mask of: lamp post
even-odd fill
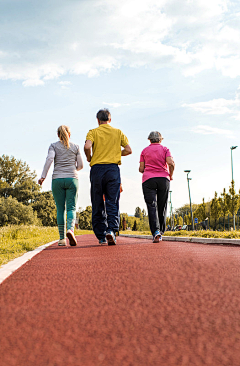
[[[172,230],[172,208],[171,195],[172,191],[169,191],[170,195],[170,222],[171,226],[170,224]]]
[[[192,230],[194,230],[194,226],[193,215],[191,201],[190,187],[190,183],[188,182],[193,178],[189,178],[188,176],[191,171],[192,170],[184,170],[185,173],[187,173],[187,180],[188,184],[189,196],[190,207],[191,215],[192,226]]]
[[[232,181],[234,185],[233,172],[233,160],[232,151],[238,147],[239,146],[232,146],[230,147],[231,153],[231,165],[232,177]],[[235,231],[235,214],[233,211],[233,227]]]
[[[232,178],[232,182],[234,180],[233,177],[233,160],[232,151],[238,147],[239,146],[232,146],[230,147],[231,151],[231,164]]]

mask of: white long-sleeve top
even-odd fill
[[[52,163],[54,160],[54,169],[52,179],[63,178],[74,178],[78,179],[78,175],[77,172],[83,168],[83,161],[80,153],[79,146],[71,142],[68,150],[62,142],[59,141],[51,144],[48,150],[48,154],[46,160],[41,177],[42,178],[46,178],[47,174]]]

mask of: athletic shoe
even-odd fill
[[[69,229],[67,232],[67,237],[69,240],[70,245],[72,246],[76,246],[77,245],[77,241],[76,239],[73,231]]]
[[[116,237],[113,231],[110,231],[106,233],[106,238],[108,242],[108,245],[116,245]]]
[[[161,235],[159,230],[155,231],[155,232],[153,236],[153,243],[158,243],[161,239]]]
[[[58,246],[66,246],[67,244],[66,243],[66,239],[60,239],[58,242]]]
[[[100,239],[99,242],[100,245],[107,244],[107,241],[105,237],[104,239]]]

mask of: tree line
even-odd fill
[[[205,202],[204,197],[201,204],[192,204],[193,217],[198,219],[198,223],[205,223],[206,226],[214,230],[221,230],[230,229],[233,225],[233,217],[237,214],[236,221],[236,227],[239,228],[240,222],[239,223],[240,207],[240,189],[238,194],[236,193],[235,184],[232,180],[227,193],[225,187],[219,196],[216,191],[212,200]],[[190,206],[187,204],[175,210],[172,219],[170,216],[167,220],[167,224],[171,226],[171,224],[176,225],[184,225],[182,224],[191,225],[191,217]]]
[[[131,216],[126,213],[121,213],[120,216],[120,230],[124,230],[141,231],[149,231],[149,227],[148,218],[144,209],[142,211],[140,207],[135,208],[135,212],[134,216]],[[77,220],[79,227],[80,228],[86,230],[92,230],[92,208],[91,206],[87,206],[85,210],[81,208],[77,211]]]
[[[16,224],[30,224],[48,226],[57,226],[56,213],[56,208],[52,193],[51,191],[41,192],[41,187],[37,184],[35,171],[32,172],[26,163],[11,156],[3,155],[0,158],[0,226]],[[215,192],[213,199],[207,202],[203,199],[201,204],[192,204],[193,217],[198,218],[198,222],[206,222],[209,228],[222,230],[229,229],[233,226],[233,215],[237,214],[236,227],[238,228],[240,224],[239,220],[240,212],[240,192],[236,193],[234,180],[232,181],[228,191],[224,188],[220,195]],[[120,230],[130,229],[134,231],[149,231],[148,217],[145,210],[136,206],[134,217],[125,213],[121,213],[120,218]],[[187,224],[185,225],[191,225],[191,214],[189,205],[187,204],[177,209],[172,216],[167,219],[167,224],[171,226]],[[79,208],[77,212],[77,221],[81,229],[92,230],[92,207],[87,205],[86,209]]]

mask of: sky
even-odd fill
[[[71,127],[71,141],[79,145],[84,161],[84,168],[79,173],[80,185],[78,207],[85,208],[90,202],[89,164],[85,160],[83,148],[88,130],[97,127],[96,112],[102,108],[109,108],[112,116],[112,126],[121,129],[128,138],[134,154],[122,158],[121,172],[123,187],[120,202],[120,211],[133,215],[137,206],[146,209],[141,186],[141,175],[138,171],[140,153],[149,143],[147,136],[152,131],[158,130],[164,137],[162,144],[170,149],[176,165],[173,180],[171,184],[173,209],[177,208],[189,202],[187,180],[185,170],[190,169],[191,202],[198,203],[212,199],[215,191],[219,194],[231,184],[231,146],[239,145],[233,152],[234,181],[238,192],[240,186],[240,65],[240,5],[239,1],[217,0],[44,0],[0,0],[0,108],[2,137],[0,147],[0,155],[9,155],[26,162],[40,179],[49,145],[57,140],[56,130],[62,123]],[[51,169],[43,185],[43,190],[51,190]]]

